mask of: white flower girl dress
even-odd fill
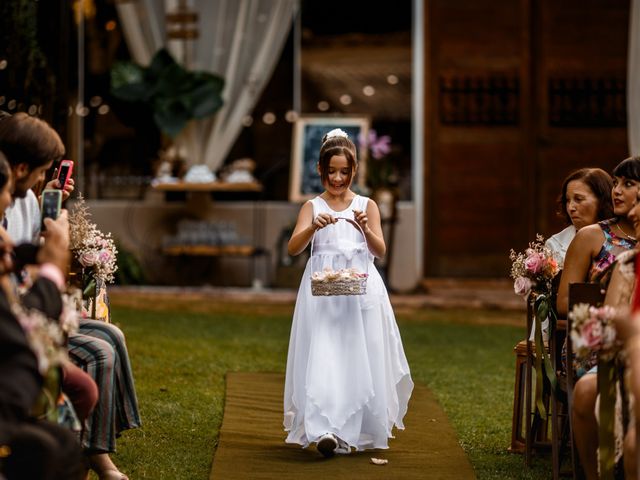
[[[312,247],[313,251],[304,272],[295,307],[288,354],[284,399],[284,426],[288,434],[286,442],[306,446],[328,433],[336,435],[342,447],[346,444],[359,450],[371,448],[388,448],[388,438],[392,438],[392,427],[404,429],[403,420],[413,386],[399,331],[384,283],[376,269],[361,232],[347,221],[339,221],[316,232]],[[313,272],[329,268],[335,270],[354,267],[369,274],[366,295],[334,296],[312,296],[310,278]],[[339,217],[354,219],[352,209],[366,211],[367,197],[356,196],[348,208],[340,212],[333,211],[321,197],[312,199],[314,217],[323,212]]]

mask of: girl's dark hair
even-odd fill
[[[334,156],[344,156],[347,160],[348,164],[351,169],[348,179],[350,181],[354,173],[357,166],[356,150],[356,146],[348,137],[340,136],[333,136],[328,139],[326,133],[322,140],[322,145],[320,149],[318,165],[322,182],[326,182],[328,178],[328,174],[330,159]]]
[[[64,146],[59,136],[53,128],[45,121],[28,115],[22,111],[13,115],[2,118],[0,122],[0,149],[5,155],[12,168],[24,162],[32,170],[46,164],[51,161],[55,163],[62,159],[65,152]]]
[[[571,219],[566,210],[568,201],[567,196],[567,190],[568,184],[572,181],[580,181],[587,185],[598,200],[597,221],[601,221],[610,218],[614,217],[612,195],[613,181],[610,175],[605,171],[599,168],[584,168],[575,171],[568,175],[565,179],[562,186],[561,194],[558,201],[559,205],[559,209],[558,214],[565,219],[567,224],[572,224]]]
[[[9,180],[11,173],[11,169],[6,157],[1,150],[0,152],[0,190],[4,188]]]
[[[624,160],[617,165],[612,172],[614,176],[623,177],[634,180],[640,181],[640,156],[633,156]]]

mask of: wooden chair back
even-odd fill
[[[571,458],[572,462],[573,478],[578,478],[580,468],[579,464],[578,457],[572,435],[573,429],[570,412],[571,410],[575,372],[573,368],[573,348],[570,334],[572,325],[571,319],[567,317],[566,326],[566,379],[567,401],[569,408],[569,433],[568,437],[571,441]],[[591,283],[581,282],[569,284],[568,307],[569,313],[576,304],[584,303],[598,307],[603,304],[605,297],[606,291],[602,289],[599,283]]]
[[[524,411],[524,424],[525,428],[524,441],[525,464],[528,468],[531,464],[534,449],[539,446],[548,448],[549,444],[548,431],[548,420],[542,417],[537,408],[533,408],[533,393],[532,389],[534,376],[533,369],[535,338],[531,338],[534,331],[535,313],[532,303],[528,299],[527,303],[526,332],[527,338],[522,343],[526,343],[526,359],[524,375],[523,375],[525,383],[524,390],[524,402],[525,406]],[[551,304],[555,308],[556,299],[561,276],[561,271],[559,271],[552,281],[551,292]],[[543,398],[546,408],[549,408],[550,397],[547,393]],[[548,348],[553,344],[550,338],[548,344],[543,346],[550,355],[553,352]],[[511,430],[518,429],[520,425],[514,421],[514,425]],[[516,348],[520,347],[519,343]]]
[[[570,312],[574,306],[578,304],[583,303],[598,307],[602,305],[604,301],[606,290],[602,289],[599,283],[583,283],[573,283],[569,285],[568,308]],[[571,320],[567,318],[567,346],[566,350],[567,360],[567,365],[568,389],[573,386],[573,382],[574,374],[571,360],[573,355],[573,351],[570,333],[571,329]]]

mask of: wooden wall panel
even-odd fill
[[[605,3],[594,0],[566,0],[559,2],[548,0],[537,4],[539,21],[537,28],[537,72],[538,96],[536,122],[537,133],[535,174],[536,178],[536,214],[533,220],[537,230],[549,236],[564,226],[553,213],[563,178],[573,170],[585,167],[600,167],[609,172],[627,155],[626,112],[624,89],[626,74],[629,0],[612,0]],[[559,126],[554,124],[553,104],[562,101],[575,116]],[[559,78],[575,91],[553,101],[550,93]],[[612,88],[617,89],[617,95],[612,95]]]
[[[599,166],[608,171],[627,155],[623,88],[625,77],[629,1],[556,0],[428,0],[426,11],[426,78],[425,113],[426,117],[425,270],[427,276],[459,276],[502,277],[509,274],[509,248],[522,249],[537,231],[548,236],[563,227],[556,215],[556,201],[562,180],[570,170],[587,166]],[[515,88],[503,88],[507,81]]]
[[[529,3],[509,0],[452,1],[434,0],[429,3],[428,45],[431,60],[427,67],[430,87],[426,106],[431,137],[427,139],[430,177],[427,188],[428,228],[428,249],[425,253],[427,276],[487,276],[487,272],[500,272],[507,268],[507,253],[515,238],[526,238],[528,227],[521,214],[528,204],[529,181],[526,175],[526,139],[522,132],[528,117],[526,107],[522,100],[528,90],[528,83],[523,81],[523,69],[528,69],[526,36],[527,26],[522,6]],[[459,93],[453,96],[447,88],[458,86]]]
[[[438,154],[440,161],[434,173],[441,180],[431,193],[438,201],[437,206],[440,232],[436,245],[439,252],[444,255],[453,254],[466,250],[470,253],[480,254],[496,246],[507,248],[513,219],[518,217],[523,205],[514,199],[519,199],[522,188],[522,178],[519,171],[519,158],[521,154],[518,145],[505,143],[499,149],[494,145],[471,145],[459,144],[445,147]]]

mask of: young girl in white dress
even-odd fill
[[[352,449],[386,448],[394,426],[403,430],[403,421],[413,384],[392,308],[383,282],[373,263],[373,257],[384,256],[386,248],[382,233],[379,211],[375,201],[355,194],[350,188],[357,168],[356,147],[344,131],[336,129],[325,135],[320,151],[318,169],[325,191],[302,206],[294,231],[288,245],[289,254],[298,255],[312,242],[312,253],[302,278],[294,313],[288,355],[284,399],[284,426],[288,434],[286,442],[307,446],[313,442],[324,456],[329,457],[337,453],[350,453]],[[368,273],[365,295],[331,296],[312,296],[311,277],[314,272],[330,269],[336,271],[347,266]]]

